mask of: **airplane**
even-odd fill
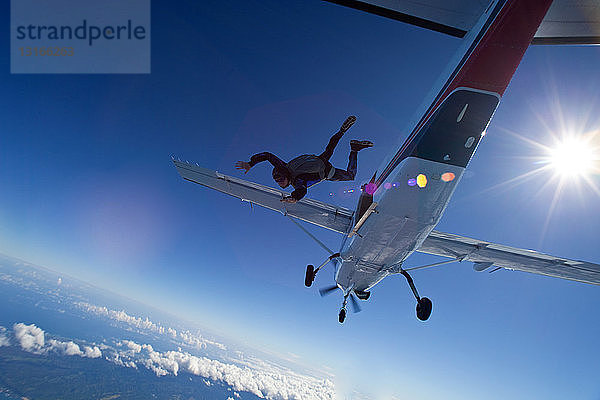
[[[572,260],[434,230],[472,158],[515,71],[530,44],[600,44],[600,3],[596,0],[419,0],[326,0],[331,2],[461,38],[462,43],[439,86],[435,88],[407,139],[374,174],[372,179],[361,186],[361,193],[355,211],[306,197],[294,204],[281,202],[290,193],[227,175],[173,158],[174,165],[184,179],[276,211],[289,218],[331,255],[320,266],[307,265],[304,284],[310,288],[318,272],[331,261],[335,266],[335,285],[320,291],[322,295],[341,289],[343,301],[338,317],[340,324],[346,319],[348,298],[355,312],[361,309],[356,298],[367,301],[373,287],[390,275],[400,274],[404,276],[417,302],[416,315],[419,320],[426,321],[432,313],[432,302],[426,297],[420,297],[409,271],[455,262],[471,261],[475,271],[502,269],[516,270],[593,284],[600,284],[600,265],[584,261]],[[294,219],[298,219],[340,233],[343,237],[339,251],[332,251]],[[405,261],[414,251],[449,258],[444,261],[419,267],[403,268]],[[385,182],[401,182],[395,190],[384,190]]]

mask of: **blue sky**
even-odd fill
[[[376,146],[360,153],[358,179],[352,183],[322,183],[308,194],[315,198],[353,208],[359,195],[343,192],[360,186],[408,131],[408,123],[461,42],[457,39],[323,2],[233,1],[182,2],[175,7],[163,1],[152,2],[152,74],[141,75],[9,75],[8,42],[4,42],[0,152],[0,251],[74,276],[202,324],[235,339],[333,373],[342,394],[356,390],[373,398],[596,398],[600,395],[597,379],[600,327],[594,309],[600,300],[598,287],[516,272],[475,273],[469,263],[450,265],[413,274],[421,293],[434,300],[433,316],[425,325],[415,319],[413,298],[403,278],[388,278],[376,287],[360,314],[350,315],[343,327],[336,321],[340,297],[319,298],[316,290],[303,287],[305,264],[317,263],[326,255],[287,219],[181,180],[169,160],[172,154],[234,176],[233,164],[265,149],[287,160],[298,154],[319,152],[347,115],[358,115],[358,121],[340,144],[332,160],[338,167],[346,164],[349,139],[370,139]],[[438,228],[445,231],[577,259],[600,262],[597,235],[600,228],[600,201],[590,186],[568,182],[551,214],[550,205],[557,185],[549,172],[524,183],[493,187],[535,169],[539,152],[516,135],[547,144],[567,126],[578,136],[599,129],[600,53],[599,47],[532,47],[527,51],[462,182]],[[245,178],[269,185],[270,168],[259,164]],[[337,234],[309,227],[333,248],[340,243]],[[315,287],[332,284],[331,268],[317,278]],[[416,254],[406,264],[430,263],[431,258]],[[9,35],[8,19],[0,29]]]

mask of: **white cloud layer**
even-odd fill
[[[103,306],[98,306],[83,302],[80,302],[76,304],[84,310],[91,313],[128,324],[141,329],[163,334],[165,333],[165,329],[163,326],[156,324],[148,319],[148,316],[144,319],[127,314],[124,310],[118,311],[109,309]]]
[[[226,384],[236,391],[244,391],[252,393],[260,398],[285,400],[292,399],[333,399],[335,391],[333,383],[329,380],[316,378],[295,373],[289,370],[284,370],[264,362],[260,368],[252,368],[195,356],[181,350],[162,352],[155,351],[151,345],[147,344],[140,345],[130,341],[122,341],[120,345],[128,348],[120,351],[111,361],[124,366],[133,361],[151,370],[159,377],[171,374],[176,376],[182,373],[187,373],[222,382]],[[204,380],[204,383],[210,386],[210,381]]]
[[[320,379],[307,375],[303,375],[268,362],[250,357],[237,361],[225,362],[201,356],[196,356],[182,350],[161,352],[155,350],[151,344],[140,344],[130,340],[123,340],[115,342],[116,347],[101,343],[102,351],[98,347],[50,338],[46,339],[44,330],[32,324],[17,323],[13,327],[14,337],[23,350],[38,354],[45,354],[55,352],[62,355],[98,358],[104,355],[107,360],[121,366],[136,369],[141,366],[153,371],[158,377],[169,375],[192,374],[203,378],[203,382],[208,386],[217,381],[227,385],[234,391],[234,395],[242,391],[251,393],[263,399],[276,400],[305,400],[321,399],[332,400],[335,396],[335,387],[330,379]],[[204,348],[209,344],[221,348],[219,343],[209,341],[188,331],[177,331],[172,328],[166,328],[149,320],[132,316],[123,311],[117,311],[80,302],[79,307],[84,307],[89,312],[123,322],[141,329],[163,334],[196,348]],[[5,328],[0,327],[0,346],[9,345],[10,341]]]
[[[23,350],[33,353],[40,354],[44,354],[51,351],[56,352],[62,355],[73,356],[75,355],[90,358],[98,358],[102,356],[101,350],[96,346],[84,346],[83,352],[79,345],[72,341],[65,342],[54,339],[45,340],[45,332],[34,324],[28,325],[21,323],[13,324],[13,330],[15,338]]]
[[[227,349],[225,345],[205,338],[201,335],[197,333],[195,334],[187,330],[179,331],[171,327],[166,327],[158,323],[151,321],[148,317],[142,318],[133,316],[122,310],[113,310],[103,306],[98,306],[84,302],[80,302],[75,304],[81,309],[89,313],[108,318],[112,320],[124,323],[139,330],[151,332],[169,336],[173,339],[179,339],[184,344],[201,349],[207,348],[207,346],[213,346],[223,350]]]
[[[333,383],[327,379],[320,379],[296,373],[292,371],[261,360],[237,364],[196,356],[182,350],[161,352],[155,350],[151,344],[139,344],[130,340],[117,341],[115,349],[103,343],[102,347],[107,360],[123,367],[136,368],[140,365],[154,372],[158,377],[186,373],[202,377],[204,383],[208,386],[217,381],[227,385],[234,391],[234,396],[239,392],[249,392],[261,398],[272,400],[305,400],[321,399],[332,400],[336,394]],[[63,355],[96,358],[102,357],[103,353],[98,346],[80,345],[71,340],[65,341],[45,337],[45,331],[33,324],[18,323],[13,325],[14,338],[23,350],[38,354],[53,352]],[[0,327],[0,345],[9,345],[10,343],[6,328]]]

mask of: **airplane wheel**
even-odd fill
[[[432,304],[431,300],[425,297],[422,297],[419,301],[416,307],[417,318],[422,321],[426,321],[430,316],[432,311]]]
[[[305,285],[306,287],[310,287],[312,284],[314,280],[315,276],[314,270],[314,266],[312,265],[308,265],[306,270],[305,281]]]
[[[345,310],[344,308],[340,310],[339,317],[339,322],[342,323],[345,321],[346,313],[346,308]]]
[[[371,293],[368,291],[361,291],[355,290],[354,292],[359,299],[365,301],[369,299]]]

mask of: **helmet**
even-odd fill
[[[273,168],[272,175],[273,178],[277,183],[284,182],[287,178],[288,182],[288,186],[289,184],[289,177],[287,171],[285,171],[279,168]]]

